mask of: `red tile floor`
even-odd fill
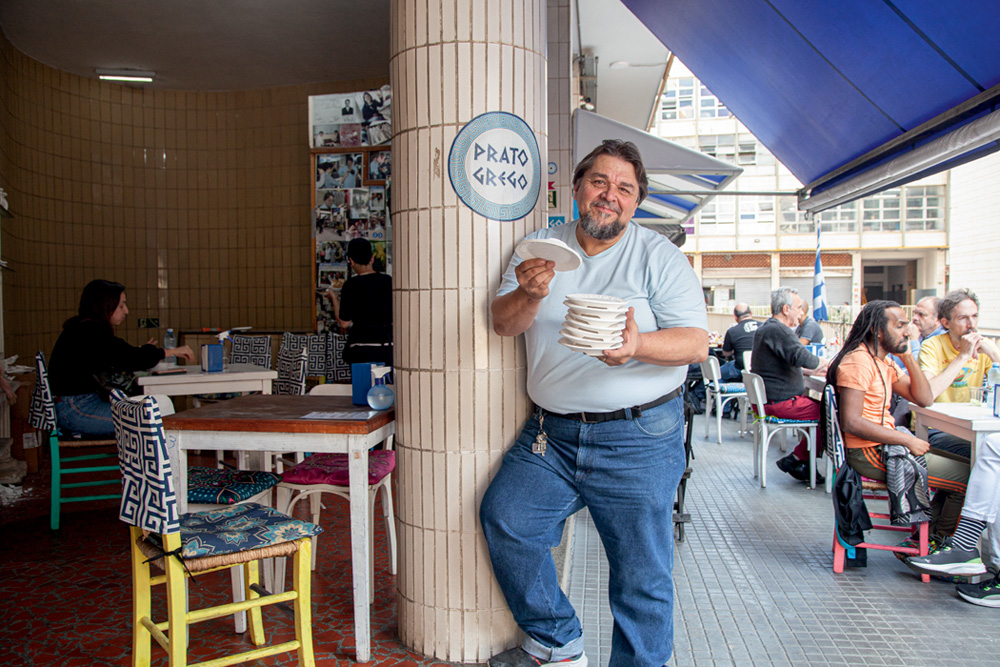
[[[131,591],[126,525],[118,520],[116,501],[97,501],[64,506],[61,530],[49,530],[47,471],[27,476],[24,496],[12,506],[0,508],[0,666],[89,667],[130,665]],[[324,530],[318,544],[318,566],[312,577],[313,633],[317,665],[329,667],[355,665],[347,502],[327,496],[321,522]],[[443,666],[452,664],[425,658],[401,646],[397,630],[395,577],[388,574],[388,548],[379,506],[375,534],[375,602],[371,609],[372,659],[364,664],[391,667]],[[205,660],[253,647],[248,640],[233,632],[232,617],[192,625],[189,660]],[[225,601],[230,594],[228,573],[200,575],[190,587],[192,608]],[[291,615],[273,607],[263,610],[268,642],[282,642],[295,638]],[[254,661],[253,665],[296,665],[294,653]],[[153,620],[164,620],[165,601],[154,594]],[[165,653],[153,642],[154,665],[167,665]]]

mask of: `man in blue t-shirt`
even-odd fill
[[[580,256],[579,267],[557,272],[554,260],[513,256],[491,307],[494,332],[504,336],[525,335],[528,395],[537,406],[488,487],[479,509],[496,580],[516,621],[526,635],[521,645],[490,658],[489,667],[539,666],[585,667],[581,623],[559,584],[550,549],[559,542],[566,518],[587,506],[603,542],[610,566],[609,597],[615,617],[610,663],[642,667],[660,667],[671,658],[673,639],[673,531],[670,516],[684,466],[682,390],[688,364],[708,358],[707,318],[702,289],[686,257],[665,237],[631,220],[649,185],[638,150],[629,142],[606,140],[575,167],[572,190],[581,216],[576,222],[535,232],[527,238],[559,240]],[[560,344],[560,330],[568,313],[564,298],[589,294],[621,298],[629,304],[619,347],[589,356]]]

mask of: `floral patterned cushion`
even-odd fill
[[[316,454],[309,457],[303,462],[284,472],[283,481],[290,484],[324,484],[336,486],[349,486],[348,454]],[[369,452],[368,467],[368,484],[376,484],[393,471],[395,466],[395,450],[374,450]]]
[[[283,479],[280,474],[260,471],[249,471],[192,466],[188,468],[188,485],[187,502],[193,504],[234,504],[248,499],[272,487]]]
[[[180,519],[180,530],[182,541],[181,557],[194,558],[247,551],[316,535],[322,532],[322,528],[311,523],[291,518],[270,508],[253,502],[220,509],[182,515]]]

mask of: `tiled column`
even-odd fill
[[[496,584],[477,516],[482,494],[528,414],[522,340],[495,336],[491,329],[489,305],[517,240],[545,224],[545,191],[528,217],[514,222],[496,222],[475,214],[458,200],[448,178],[447,161],[452,142],[462,127],[476,116],[489,111],[506,111],[521,117],[534,131],[543,161],[546,154],[546,1],[540,0],[393,0],[391,79],[393,90],[393,173],[391,195],[393,235],[396,350],[399,550],[398,599],[399,633],[406,646],[448,661],[479,662],[518,641],[518,632]]]

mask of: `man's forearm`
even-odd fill
[[[968,358],[959,353],[940,373],[935,375],[926,370],[924,374],[929,383],[934,399],[941,395],[952,383],[968,360]]]
[[[679,366],[703,362],[708,357],[708,334],[706,330],[698,328],[676,327],[639,334],[640,342],[639,348],[632,358],[646,363],[665,366]]]
[[[537,315],[542,299],[535,299],[529,296],[520,286],[519,287],[512,292],[495,298],[491,306],[494,332],[502,336],[515,336],[521,334],[529,328]]]

